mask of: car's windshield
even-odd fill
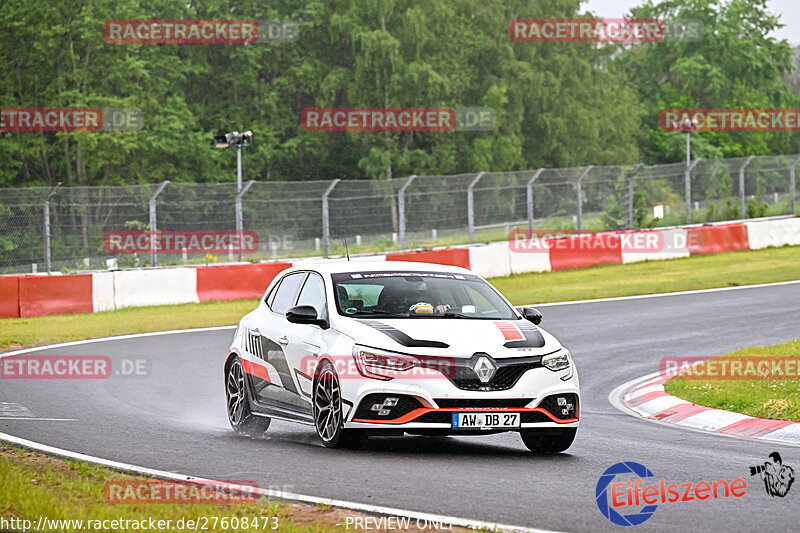
[[[494,289],[476,275],[441,272],[409,271],[387,272],[357,272],[333,275],[336,306],[341,315],[357,318],[426,318],[517,319],[518,315],[514,311]]]

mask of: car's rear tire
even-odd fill
[[[250,436],[258,436],[265,432],[270,424],[270,418],[254,415],[250,409],[245,377],[241,361],[236,355],[227,366],[225,387],[226,393],[226,408],[230,425],[238,433]]]
[[[360,430],[344,429],[344,423],[342,413],[342,405],[341,392],[338,375],[330,361],[325,360],[317,370],[314,381],[313,388],[312,412],[316,431],[324,446],[331,448],[361,447],[366,441],[367,437],[366,432]]]
[[[576,434],[577,428],[568,428],[553,430],[524,429],[520,433],[523,442],[530,451],[540,453],[558,453],[567,450],[573,442]]]

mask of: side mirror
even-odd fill
[[[316,310],[313,306],[307,305],[301,305],[290,308],[285,315],[288,321],[292,323],[317,325],[323,328],[327,328],[328,326],[327,322],[323,319],[318,318]]]
[[[532,307],[524,307],[520,309],[524,318],[537,325],[542,321],[542,313],[536,309]]]

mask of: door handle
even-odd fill
[[[282,345],[287,345],[289,342],[288,337],[284,335],[278,339],[278,342]]]

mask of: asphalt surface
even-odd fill
[[[195,476],[225,480],[254,480],[258,485],[308,495],[537,528],[571,531],[618,530],[597,509],[594,489],[603,470],[620,461],[639,461],[668,483],[743,478],[749,483],[746,495],[739,498],[660,504],[653,517],[635,529],[643,531],[708,531],[795,530],[800,513],[800,480],[784,499],[767,496],[760,478],[749,476],[749,466],[765,462],[769,453],[780,450],[785,463],[800,471],[800,448],[696,432],[649,422],[621,413],[609,403],[608,394],[619,384],[658,370],[658,359],[667,356],[721,354],[744,346],[773,344],[800,337],[800,284],[606,302],[542,307],[544,326],[570,348],[579,370],[582,388],[582,422],[574,445],[565,454],[539,457],[527,451],[516,433],[477,437],[405,437],[372,439],[366,450],[328,450],[319,444],[312,427],[274,421],[264,437],[252,439],[235,435],[229,428],[225,414],[222,363],[234,330],[183,333],[94,343],[36,352],[43,354],[110,356],[118,369],[122,359],[146,359],[149,363],[148,376],[99,380],[0,380],[0,402],[22,405],[33,417],[78,419],[74,421],[0,419],[0,431],[45,444],[108,459]]]

